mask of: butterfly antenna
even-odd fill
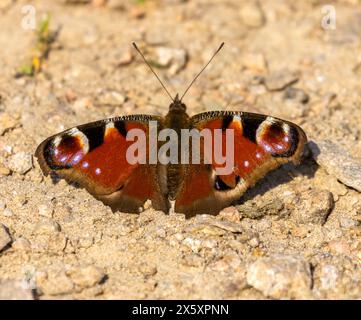
[[[181,102],[183,98],[188,91],[197,79],[207,67],[211,62],[216,55],[217,55],[224,45],[224,42],[222,42],[218,49],[215,52],[204,67],[201,70],[194,78],[185,91],[181,97],[180,100]]]
[[[137,46],[135,42],[132,43],[137,52],[139,53],[146,64],[147,65],[158,80],[161,85],[168,95],[173,102],[174,102],[174,100],[172,96],[167,89],[159,77],[153,69],[149,62],[148,62],[143,54]]]

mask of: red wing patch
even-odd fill
[[[118,119],[98,122],[69,129],[44,141],[38,148],[36,152],[42,170],[46,173],[52,172],[87,189],[90,193],[115,209],[129,210],[133,211],[147,200],[153,197],[162,209],[166,202],[158,184],[155,168],[149,165],[131,164],[126,160],[126,152],[129,146],[134,141],[126,141],[126,134],[128,130],[136,128],[142,130],[148,137],[148,122],[138,119]],[[141,181],[142,186],[138,187]],[[147,118],[143,120],[152,120]]]
[[[226,156],[226,130],[231,129],[234,135],[233,154],[233,167],[231,173],[224,175],[217,175],[215,168],[225,168],[226,164],[217,163],[214,156],[218,141],[213,138],[212,151],[211,170],[207,170],[207,165],[189,165],[190,177],[186,177],[176,197],[176,208],[189,215],[197,213],[214,213],[219,211],[219,207],[224,207],[240,197],[249,187],[253,185],[268,172],[289,161],[298,161],[306,141],[306,137],[302,129],[292,123],[261,115],[242,113],[219,113],[215,115],[212,112],[198,115],[193,118],[194,127],[199,130],[206,129],[212,130],[214,136],[214,129],[222,129],[222,154]],[[205,149],[201,156],[204,161],[209,153],[206,145],[202,145]]]

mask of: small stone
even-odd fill
[[[185,246],[189,247],[192,251],[196,253],[200,251],[202,242],[198,239],[190,238],[192,237],[186,237],[182,242]]]
[[[297,82],[299,78],[299,73],[297,72],[293,72],[286,70],[281,70],[274,72],[265,78],[265,85],[268,91],[280,91],[284,89],[290,85]]]
[[[310,267],[309,263],[302,259],[294,256],[275,255],[270,257],[262,257],[248,267],[247,272],[247,283],[263,293],[266,296],[278,299],[306,299],[310,298],[312,280]]]
[[[342,217],[340,217],[339,220],[340,226],[343,228],[350,228],[355,227],[360,225],[360,222],[353,219]]]
[[[77,246],[80,248],[89,248],[93,245],[94,241],[94,238],[91,236],[85,236],[87,237],[83,237],[79,238]]]
[[[13,212],[10,208],[6,208],[3,210],[3,214],[5,217],[9,217],[13,216],[14,213]]]
[[[74,283],[70,278],[66,276],[64,272],[60,272],[55,274],[49,274],[45,272],[38,272],[36,276],[36,284],[39,289],[43,294],[52,295],[63,295],[72,293],[74,290]]]
[[[211,225],[227,231],[229,231],[233,233],[242,233],[243,230],[241,225],[238,223],[233,222],[229,221],[215,220],[210,222]]]
[[[258,247],[260,243],[259,239],[256,237],[254,237],[248,241],[248,244],[252,247]]]
[[[68,89],[65,93],[65,97],[68,103],[72,103],[73,102],[77,99],[77,95],[75,91],[71,89]]]
[[[187,52],[183,49],[177,49],[165,47],[159,47],[156,49],[156,53],[157,57],[155,63],[162,67],[169,67],[169,72],[172,76],[173,75],[177,73],[182,69],[184,68],[187,62]]]
[[[34,252],[45,253],[49,253],[60,254],[66,249],[68,241],[67,237],[61,232],[55,232],[57,233],[47,234],[38,234],[32,239],[32,243],[31,247]]]
[[[188,267],[201,267],[204,263],[202,257],[197,254],[192,252],[193,253],[185,254],[181,259],[181,264]]]
[[[236,207],[232,206],[230,207],[224,208],[224,209],[220,211],[219,216],[220,217],[225,220],[232,222],[239,222],[240,220],[240,214]]]
[[[312,189],[296,196],[295,203],[295,209],[291,215],[297,223],[301,223],[305,224],[310,223],[323,225],[325,222],[333,207],[334,203],[333,197],[332,193],[327,190]]]
[[[38,207],[38,214],[45,217],[52,218],[53,216],[54,210],[51,204],[40,204]]]
[[[4,210],[6,208],[6,204],[5,201],[0,200],[0,210]]]
[[[263,54],[257,53],[251,53],[244,55],[244,56],[242,60],[242,64],[248,69],[252,70],[256,72],[265,72],[267,69],[267,63],[265,58]]]
[[[7,132],[19,126],[20,126],[20,124],[19,120],[12,117],[5,113],[4,113],[0,115],[0,135],[2,135]]]
[[[108,0],[107,5],[107,6],[109,9],[118,10],[124,10],[125,8],[125,4],[123,0]]]
[[[55,232],[59,232],[60,230],[60,225],[55,221],[51,219],[47,219],[49,220],[42,221],[38,223],[35,227],[34,232],[35,234],[44,235],[51,234]]]
[[[102,90],[97,96],[97,103],[101,105],[110,106],[117,106],[121,105],[126,101],[126,97],[122,94],[116,91],[112,90]]]
[[[320,288],[324,290],[331,290],[335,289],[340,275],[337,269],[334,265],[326,264],[321,267],[319,272]]]
[[[2,224],[0,222],[0,252],[11,242],[11,238],[8,232],[6,227]]]
[[[130,17],[134,19],[142,19],[146,16],[146,12],[144,8],[139,6],[133,6],[130,10]]]
[[[334,175],[340,181],[346,185],[355,189],[361,193],[361,162],[350,155],[351,154],[337,144],[329,140],[323,140],[321,141],[313,141],[308,144],[312,152],[314,158],[317,163],[327,171],[330,175]]]
[[[215,271],[221,272],[226,271],[232,268],[236,268],[240,266],[240,261],[241,263],[239,256],[236,254],[225,254],[219,259],[215,261],[210,263],[208,267],[212,270]]]
[[[74,268],[66,272],[66,273],[72,280],[76,285],[82,288],[88,288],[94,286],[99,283],[104,279],[105,275],[104,271],[101,268],[90,265],[89,266],[79,267]]]
[[[33,300],[34,298],[32,289],[26,286],[26,285],[27,284],[22,281],[16,280],[1,280],[0,283],[0,300]]]
[[[31,243],[26,238],[22,237],[21,237],[17,239],[12,243],[12,248],[18,251],[29,251],[31,248]]]
[[[335,254],[343,254],[347,255],[350,254],[350,248],[348,244],[345,240],[340,239],[336,239],[334,240],[333,240],[328,243],[328,247],[331,252]]]
[[[139,271],[143,276],[148,277],[154,276],[157,272],[157,267],[154,265],[145,262],[141,264],[140,265],[138,268]]]
[[[240,212],[242,217],[253,219],[260,219],[266,215],[279,215],[280,213],[284,208],[284,203],[279,199],[272,199],[268,200],[259,202],[249,201],[241,205],[236,206],[236,207],[239,211]]]
[[[2,177],[7,176],[11,174],[11,170],[0,164],[0,177]]]
[[[95,7],[101,7],[106,5],[107,4],[107,0],[91,0],[92,5]]]
[[[249,27],[253,27],[255,28],[260,27],[264,25],[266,21],[265,16],[258,2],[254,2],[250,3],[246,2],[248,3],[243,4],[240,12],[241,18],[244,24]]]
[[[129,49],[122,51],[122,52],[116,60],[117,67],[118,66],[124,66],[130,64],[133,60],[134,59],[133,50]]]
[[[291,87],[287,87],[284,93],[283,98],[286,100],[291,100],[292,102],[296,102],[300,103],[305,104],[309,101],[309,95],[302,90],[302,89]]]
[[[91,99],[87,97],[84,97],[76,100],[75,101],[72,106],[75,111],[78,112],[82,112],[87,111],[93,107],[93,103]]]
[[[31,154],[26,152],[19,152],[14,155],[10,157],[8,164],[9,169],[15,172],[19,173],[23,175],[29,171],[33,168],[33,158]]]

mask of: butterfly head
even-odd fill
[[[186,110],[186,106],[181,100],[179,97],[179,95],[177,94],[174,99],[172,103],[171,103],[169,107],[169,111],[178,112],[185,112]]]

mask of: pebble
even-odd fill
[[[8,232],[6,227],[2,224],[0,222],[0,251],[1,251],[11,242],[11,238]]]
[[[33,300],[34,298],[32,289],[26,286],[23,281],[15,280],[1,280],[0,283],[0,300]]]
[[[233,233],[242,233],[243,230],[241,225],[238,223],[233,222],[229,221],[215,220],[210,222],[211,225],[219,228],[223,230],[229,231]]]
[[[182,242],[185,246],[189,247],[192,251],[196,253],[200,251],[202,242],[200,241],[202,240],[192,238],[190,237],[186,237]]]
[[[291,215],[296,222],[305,224],[309,223],[322,225],[324,224],[334,205],[333,194],[327,190],[313,189],[297,195],[294,201],[295,208]]]
[[[249,201],[241,205],[236,206],[236,207],[239,211],[240,212],[242,217],[244,217],[252,219],[260,219],[266,215],[277,215],[283,210],[284,206],[283,202],[279,199],[272,199],[268,200],[262,201],[258,203],[258,202]]]
[[[249,27],[253,27],[255,28],[263,26],[265,24],[266,20],[265,16],[260,6],[257,2],[248,2],[243,4],[240,13],[241,18],[244,24]]]
[[[187,62],[187,52],[183,49],[177,49],[165,47],[159,47],[156,49],[156,53],[157,57],[155,62],[160,66],[163,67],[169,67],[169,72],[172,76],[173,75],[177,73],[184,68]]]
[[[297,82],[299,78],[299,76],[298,72],[292,72],[288,70],[280,70],[273,72],[265,78],[265,85],[268,91],[280,91],[284,89],[288,86],[292,84]]]
[[[79,113],[86,111],[87,111],[93,107],[93,103],[91,98],[85,97],[81,98],[76,100],[75,101],[72,106],[75,111]]]
[[[11,170],[0,164],[0,177],[7,176],[11,174]]]
[[[51,205],[52,204],[40,204],[38,207],[38,215],[46,217],[51,218],[53,217],[54,209]]]
[[[107,2],[107,6],[109,9],[118,10],[124,10],[124,1],[122,0],[108,0]]]
[[[326,264],[327,265],[322,265],[319,272],[321,274],[319,275],[320,285],[321,289],[326,290],[330,290],[335,289],[339,277],[339,273],[337,269],[334,265]]]
[[[8,168],[13,171],[19,173],[23,175],[29,171],[33,168],[33,159],[32,154],[31,154],[27,152],[19,152],[10,157],[8,164]]]
[[[181,260],[181,264],[187,267],[199,267],[203,266],[204,262],[203,258],[199,255],[195,253],[191,252],[193,253],[186,254],[182,256]]]
[[[350,254],[350,247],[346,241],[342,239],[337,239],[333,240],[328,243],[328,247],[331,252],[335,254],[343,254],[347,255]]]
[[[31,244],[29,240],[23,237],[21,237],[17,239],[12,243],[12,248],[19,251],[27,251],[31,249]]]
[[[0,210],[4,210],[6,208],[6,204],[5,201],[0,200]]]
[[[20,124],[19,120],[12,117],[5,113],[4,113],[0,115],[0,135],[2,135],[10,130],[11,130],[19,126]]]
[[[139,272],[145,277],[149,277],[154,276],[157,272],[157,267],[155,265],[148,263],[144,262],[140,264],[138,268]]]
[[[94,243],[94,237],[90,236],[86,236],[78,239],[77,246],[79,248],[90,248]]]
[[[243,56],[242,63],[245,68],[258,72],[265,72],[267,69],[267,62],[263,54],[259,53],[248,53]]]
[[[34,252],[45,253],[49,253],[60,254],[66,249],[68,241],[67,237],[61,232],[55,232],[57,233],[47,234],[39,234],[35,236],[32,240],[31,247]]]
[[[283,98],[286,100],[291,100],[292,102],[296,102],[304,104],[308,103],[309,99],[309,95],[304,91],[302,89],[291,87],[287,87],[283,95]]]
[[[50,274],[50,275],[46,272],[38,272],[36,278],[36,284],[39,289],[43,294],[52,295],[63,295],[72,293],[74,290],[74,283],[70,278],[66,276],[64,272],[60,272],[55,274]]]
[[[121,105],[126,101],[126,97],[122,94],[116,91],[112,90],[102,90],[97,96],[97,103],[102,105],[111,106],[117,106]]]
[[[313,141],[308,144],[312,152],[314,160],[330,174],[335,176],[340,181],[347,186],[352,187],[361,193],[361,162],[350,155],[350,153],[336,143],[329,140],[323,140],[319,141]]]
[[[3,214],[5,217],[9,217],[13,216],[14,213],[13,212],[10,208],[6,208],[3,210]]]
[[[260,240],[256,237],[254,237],[248,241],[248,244],[252,247],[258,247],[260,243]]]
[[[353,219],[344,217],[340,217],[339,220],[340,226],[343,228],[350,228],[355,227],[360,225],[360,222]]]
[[[220,217],[225,220],[233,222],[239,222],[240,220],[240,214],[236,207],[232,206],[230,207],[224,208],[224,209],[220,211],[219,216]]]
[[[105,275],[104,271],[100,268],[95,266],[89,265],[90,266],[76,267],[71,269],[66,272],[67,276],[69,276],[75,284],[81,288],[88,288],[94,286],[99,283],[104,279]]]
[[[42,221],[38,223],[35,227],[34,232],[35,234],[44,235],[51,234],[55,232],[59,232],[60,230],[60,225],[55,221],[51,219],[47,219],[49,220]]]
[[[296,299],[310,297],[311,293],[311,286],[312,282],[310,266],[308,262],[298,257],[283,255],[275,255],[270,257],[262,257],[257,260],[247,268],[247,283],[263,293],[265,296],[277,299]]]

